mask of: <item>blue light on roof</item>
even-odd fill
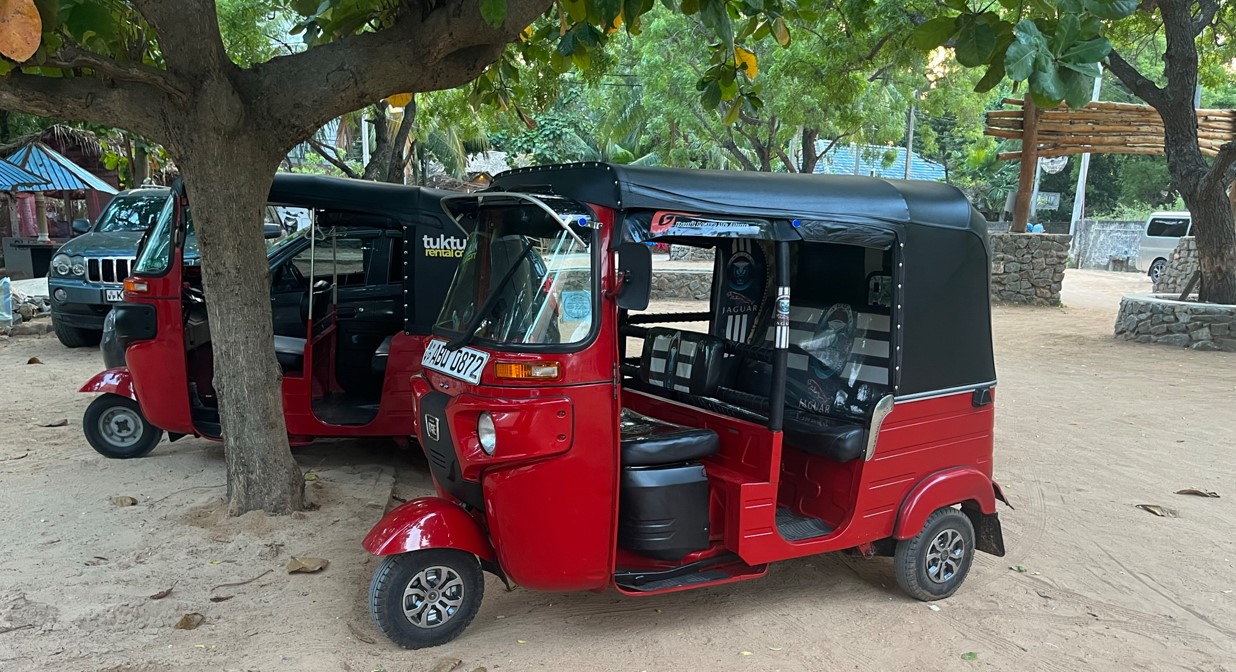
[[[792,226],[796,228],[800,227],[801,223],[799,219],[792,219],[791,222]]]

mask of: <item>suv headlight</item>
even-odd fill
[[[477,429],[478,439],[482,449],[487,455],[493,455],[496,448],[496,431],[492,416],[487,412],[481,412],[478,418]]]
[[[72,263],[70,257],[66,254],[56,254],[51,261],[51,265],[56,274],[62,276],[67,276],[71,273]]]
[[[73,256],[71,259],[71,274],[74,276],[86,276],[86,263],[84,258],[80,256]]]

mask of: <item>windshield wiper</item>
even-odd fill
[[[445,347],[449,350],[455,350],[468,344],[474,339],[482,321],[486,318],[496,305],[501,292],[510,281],[527,256],[534,246],[536,240],[530,240],[491,292],[460,336],[447,343]]]

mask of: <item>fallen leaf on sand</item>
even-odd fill
[[[740,654],[742,656],[751,656],[753,652],[747,651],[741,651]]]
[[[319,476],[315,471],[311,470],[304,474],[304,481],[314,481],[318,480]]]
[[[205,617],[199,613],[193,612],[184,614],[181,618],[175,625],[175,629],[190,630],[197,628],[205,621]]]
[[[175,583],[173,586],[149,596],[149,599],[154,600],[159,600],[168,597],[172,593]]]
[[[231,599],[235,596],[229,595],[224,596],[214,596],[209,598],[209,601],[213,603],[218,603],[226,601]]]
[[[766,647],[771,651],[775,651],[774,652],[783,650],[782,649],[782,647],[778,647],[768,646],[770,647]]]
[[[44,423],[42,423],[38,426],[45,428],[51,428],[62,427],[67,426],[68,420],[64,418]]]
[[[979,655],[975,652],[966,652],[961,655],[962,660],[969,661],[976,661]]]
[[[27,362],[27,365],[34,365],[43,364],[43,362],[37,357],[30,357]]]
[[[462,665],[462,660],[455,658],[447,658],[439,661],[431,670],[431,672],[452,672]]]
[[[517,643],[522,645],[527,643],[526,640],[519,639],[521,640],[517,640]]]
[[[355,638],[367,644],[374,644],[376,640],[361,632],[349,621],[347,623],[347,627]]]
[[[1010,567],[1010,569],[1018,573],[1026,573],[1026,568],[1021,565],[1015,565]]]
[[[138,501],[134,498],[130,496],[114,496],[109,500],[115,505],[124,507],[137,505]]]
[[[314,573],[323,570],[329,566],[329,561],[325,559],[312,557],[292,557],[287,567],[287,573]]]
[[[1140,504],[1135,507],[1161,517],[1176,518],[1179,514],[1173,509],[1159,505],[1147,504]]]
[[[4,459],[0,461],[13,461],[23,459],[29,455],[29,451],[24,452],[26,453],[12,457],[2,458]]]
[[[85,562],[85,565],[90,566],[97,566],[108,562],[108,558],[101,556],[95,556]]]
[[[1212,491],[1206,491],[1192,488],[1188,488],[1177,491],[1175,494],[1182,495],[1190,495],[1211,498],[1218,498],[1221,496],[1217,493]]]

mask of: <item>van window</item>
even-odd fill
[[[1149,222],[1147,228],[1147,235],[1153,237],[1181,237],[1187,235],[1190,223],[1190,219],[1164,218],[1152,218]]]

